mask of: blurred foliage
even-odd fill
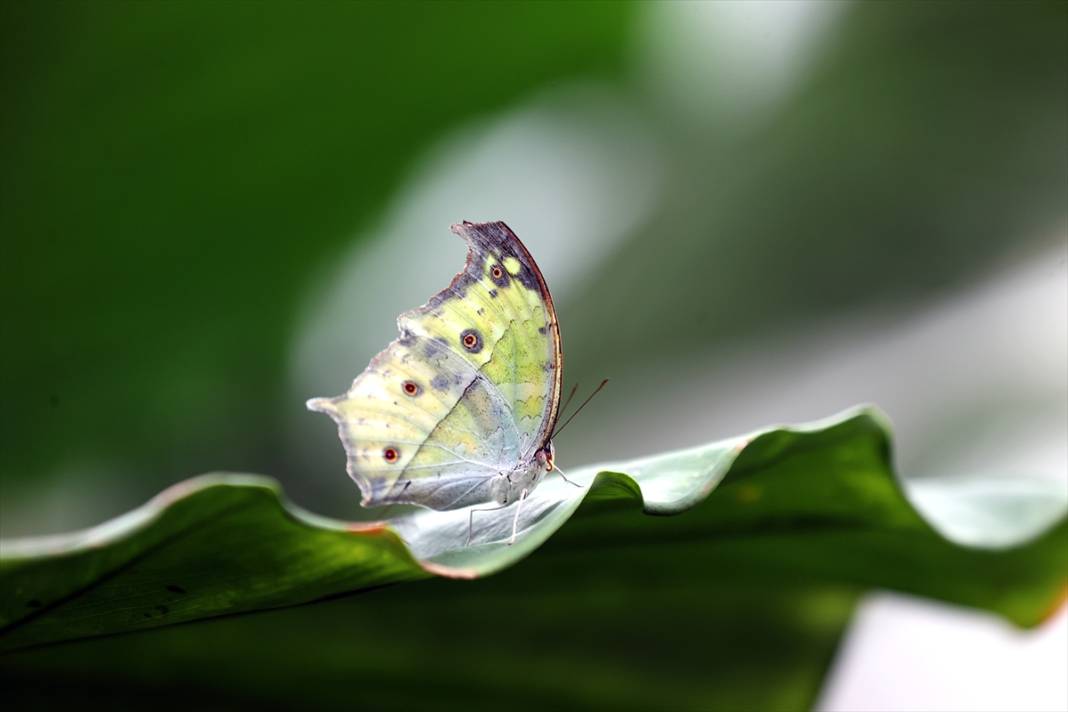
[[[379,209],[419,153],[451,125],[507,106],[532,89],[578,75],[625,81],[634,4],[447,4],[375,4],[262,5],[5,3],[2,17],[0,227],[8,249],[0,282],[11,311],[1,365],[10,374],[8,415],[0,437],[0,483],[12,490],[56,481],[112,481],[113,515],[191,473],[223,468],[284,474],[303,470],[283,445],[284,414],[301,406],[282,393],[297,305],[309,283]],[[982,271],[1064,215],[1067,95],[1065,4],[866,3],[848,7],[823,44],[815,67],[781,105],[758,121],[734,123],[722,117],[686,123],[651,93],[643,96],[669,158],[664,202],[655,219],[593,275],[584,294],[563,305],[570,379],[593,380],[657,355],[665,342],[677,353],[713,348],[737,336],[872,302],[902,304]]]
[[[0,433],[0,481],[6,486],[19,479],[39,481],[63,467],[131,473],[127,507],[189,473],[224,468],[275,472],[284,456],[277,446],[281,411],[301,404],[279,404],[296,302],[317,269],[349,243],[356,228],[374,214],[416,157],[445,126],[504,107],[529,90],[566,76],[617,74],[631,5],[612,5],[319,3],[315,4],[3,3],[2,18],[0,225],[6,251],[0,283],[5,303],[19,305],[7,317],[2,370],[15,375],[7,389],[9,414]]]
[[[152,628],[213,616],[290,605],[428,576],[395,536],[379,529],[357,531],[281,507],[275,488],[235,476],[177,487],[144,508],[141,515],[65,541],[41,541],[35,554],[4,555],[0,612],[0,677],[27,703],[104,690],[128,703],[146,694],[141,685],[168,685],[172,673],[157,660],[176,658],[193,686],[167,698],[172,706],[213,689],[224,689],[231,700],[340,708],[348,698],[377,707],[426,706],[446,694],[457,705],[516,697],[520,706],[609,704],[624,707],[800,709],[811,705],[831,651],[861,586],[883,586],[989,609],[1024,625],[1035,625],[1050,613],[1065,587],[1068,521],[1034,537],[1015,500],[989,499],[986,505],[1030,540],[1014,549],[993,550],[957,545],[938,535],[905,499],[889,467],[889,444],[880,415],[863,412],[797,429],[777,429],[619,466],[593,479],[599,468],[573,473],[593,489],[556,488],[569,498],[527,504],[542,511],[515,544],[466,545],[466,513],[420,511],[414,523],[397,522],[413,551],[432,550],[432,572],[455,576],[484,575],[516,563],[568,522],[534,557],[500,576],[454,586],[407,584],[319,610],[277,616],[275,626],[251,621],[212,623],[203,630],[34,651],[43,644]],[[260,678],[265,668],[291,669],[292,661],[257,643],[253,680],[241,650],[263,636],[293,636],[292,624],[317,669]],[[73,677],[73,688],[46,692],[46,677]],[[633,516],[635,498],[651,513],[680,515],[668,518]],[[306,700],[304,685],[321,675],[315,699]],[[513,511],[489,512],[508,530]],[[151,666],[137,664],[147,647],[157,657]],[[203,643],[213,632],[226,638],[222,646]]]
[[[910,3],[859,3],[849,6],[821,48],[813,69],[772,114],[737,124],[724,118],[670,132],[676,171],[660,213],[596,273],[583,294],[567,306],[566,334],[598,333],[597,339],[569,339],[571,375],[589,381],[623,364],[656,357],[666,343],[678,351],[713,348],[747,332],[782,328],[812,315],[839,314],[871,304],[900,308],[932,292],[944,291],[1040,238],[1066,216],[1068,85],[1068,3]],[[628,314],[603,330],[605,313],[617,313],[624,304]],[[694,91],[715,91],[717,87],[694,85]]]

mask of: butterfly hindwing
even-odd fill
[[[470,244],[465,269],[424,306],[401,315],[397,322],[402,335],[376,356],[346,394],[336,398],[311,400],[308,407],[326,412],[336,420],[348,457],[348,470],[363,492],[365,506],[407,501],[438,509],[449,509],[490,500],[489,481],[494,475],[512,470],[546,441],[555,421],[559,392],[560,349],[555,314],[545,283],[525,248],[504,223],[464,224],[452,228]]]
[[[415,500],[434,508],[447,509],[466,498],[458,487],[472,488],[468,498],[481,496],[477,486],[499,472],[502,461],[517,457],[518,441],[514,429],[510,429],[509,412],[499,398],[494,398],[483,377],[460,357],[434,341],[409,335],[390,344],[354,382],[348,393],[333,399],[316,399],[308,405],[335,418],[348,457],[347,469],[362,490],[364,505],[374,505]]]

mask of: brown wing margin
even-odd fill
[[[516,278],[525,286],[539,291],[547,308],[548,316],[549,337],[552,343],[554,360],[553,379],[548,416],[543,421],[538,436],[539,447],[545,445],[549,439],[557,421],[562,383],[563,359],[558,319],[553,300],[544,277],[529,251],[514,232],[502,221],[480,223],[464,222],[451,226],[451,231],[469,242],[469,249],[465,269],[456,276],[448,288],[438,296],[444,295],[449,292],[464,290],[466,280],[481,276],[481,267],[478,263],[479,252],[496,254],[501,258],[509,255],[515,257],[524,268]]]

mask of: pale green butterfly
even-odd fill
[[[427,304],[398,317],[400,336],[374,358],[343,396],[308,400],[308,409],[326,413],[335,420],[347,455],[347,471],[362,490],[364,507],[409,502],[438,510],[451,510],[494,501],[502,507],[518,502],[510,541],[514,541],[522,501],[555,466],[552,436],[559,410],[562,364],[560,334],[555,310],[546,282],[527,249],[504,222],[461,223],[451,229],[469,243],[466,265],[447,288],[432,297]]]

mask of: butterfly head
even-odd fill
[[[555,466],[555,447],[550,439],[542,448],[538,450],[535,456],[538,463],[547,471],[552,471]]]

